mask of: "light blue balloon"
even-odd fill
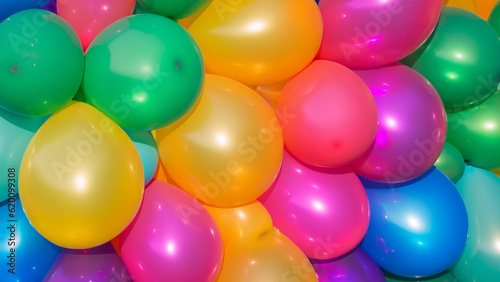
[[[153,137],[150,131],[132,131],[126,130],[126,132],[133,142],[138,152],[141,159],[144,171],[145,181],[145,185],[149,184],[152,180],[158,166],[159,160],[158,150],[156,142]]]

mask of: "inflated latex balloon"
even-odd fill
[[[494,29],[484,20],[474,13],[456,7],[443,7],[439,22],[432,36],[417,50],[402,62],[416,70],[430,81],[441,97],[446,108],[455,111],[464,109],[480,102],[487,98],[496,88],[500,80],[500,42]]]
[[[436,161],[434,165],[450,179],[453,183],[457,183],[463,175],[465,168],[465,162],[463,157],[456,147],[447,142],[445,142],[443,149],[440,155]]]
[[[58,16],[50,12],[39,9],[33,9],[20,12],[10,17],[0,24],[0,45],[3,49],[0,53],[0,106],[18,114],[25,115],[40,116],[53,113],[66,105],[76,93],[82,80],[84,65],[83,51],[77,35],[68,23]]]
[[[499,113],[500,109],[500,91],[497,91],[483,103],[465,111],[448,115],[448,130],[447,141],[456,147],[461,153],[466,162],[477,167],[488,169],[500,169],[500,117]]]
[[[47,2],[49,2],[49,0],[24,0],[20,1],[4,0],[0,0],[0,22],[1,22],[8,17],[18,12],[29,9],[42,9]]]
[[[478,9],[475,0],[444,0],[443,2],[443,6],[455,7],[464,9],[472,12],[476,14],[478,14]]]
[[[86,53],[85,68],[83,87],[88,102],[103,112],[122,127],[133,130],[149,130],[159,128],[175,122],[187,113],[197,101],[202,88],[204,76],[203,60],[198,46],[190,34],[174,21],[157,15],[149,14],[143,14],[124,18],[114,23],[101,32],[92,43]]]
[[[310,0],[240,0],[236,1],[213,1],[190,27],[189,31],[199,44],[204,56],[207,72],[229,77],[248,85],[264,85],[277,83],[291,77],[307,66],[315,56],[320,46],[322,35],[322,24],[321,15],[316,4]]]
[[[458,282],[458,281],[449,271],[445,271],[445,272],[430,277],[420,278],[409,278],[397,276],[386,272],[385,274],[387,282]]]
[[[153,178],[157,169],[159,161],[158,149],[155,141],[151,132],[147,131],[125,131],[133,142],[138,153],[141,159],[142,164],[144,171],[145,185],[149,184]]]
[[[349,168],[331,169],[315,169],[301,163],[285,152],[281,170],[274,184],[260,199],[270,214],[276,227],[302,250],[307,257],[315,259],[329,259],[338,257],[345,254],[355,248],[362,240],[367,230],[369,221],[369,208],[366,193],[357,176]]]
[[[222,208],[206,207],[217,223],[220,230],[224,244],[224,259],[221,271],[217,279],[218,282],[228,282],[241,281],[245,282],[260,281],[318,281],[313,268],[306,256],[285,236],[272,226],[272,220],[264,207],[258,201],[247,205],[233,208]]]
[[[195,13],[204,7],[210,0],[137,0],[146,10],[148,12],[161,15],[175,20],[185,18]]]
[[[335,259],[325,260],[311,260],[313,266],[318,277],[319,282],[385,282],[384,274],[376,263],[359,247],[341,257]]]
[[[478,9],[478,13],[482,18],[486,20],[494,7],[498,2],[498,0],[476,0],[476,2]]]
[[[374,181],[393,183],[411,180],[423,174],[435,163],[444,145],[446,134],[446,115],[445,110],[437,92],[425,78],[407,66],[398,64],[377,69],[357,71],[357,73],[369,87],[376,101],[378,113],[378,130],[376,138],[371,147],[365,154],[352,165],[356,172],[364,177]]]
[[[373,68],[388,64],[393,63],[407,56],[420,46],[431,34],[438,20],[442,4],[442,0],[421,0],[417,1],[407,0],[322,0],[319,4],[324,23],[323,40],[318,55],[318,59],[331,60],[352,68]]]
[[[99,111],[89,105],[78,102],[71,102],[68,106],[53,115],[45,122],[32,139],[23,158],[19,174],[19,195],[28,218],[38,232],[53,243],[66,248],[79,249],[91,248],[106,243],[123,231],[133,219],[139,208],[143,194],[144,176],[140,158],[132,142],[122,129]]]
[[[9,190],[9,182],[14,185],[12,193],[17,194],[18,190],[17,184],[18,180],[18,174],[22,158],[31,139],[43,123],[47,120],[48,116],[36,117],[28,117],[15,114],[0,107],[0,172],[6,172],[10,169],[14,169],[16,174],[12,177],[9,177],[7,172],[0,174],[0,202],[4,201],[8,198]]]
[[[288,80],[284,80],[286,81],[279,82],[275,84],[257,86],[253,88],[260,96],[266,100],[266,101],[271,107],[275,112],[277,111],[278,103],[284,88],[288,82]]]
[[[455,265],[450,269],[454,276],[460,281],[496,281],[500,275],[500,250],[499,246],[500,230],[500,207],[498,204],[500,200],[500,178],[491,172],[471,166],[467,166],[464,175],[457,184],[457,188],[464,200],[469,218],[469,230],[467,244],[462,255]]]
[[[57,0],[49,0],[43,7],[43,9],[53,13],[56,14],[57,14]]]
[[[108,243],[95,248],[80,250],[64,249],[45,277],[44,282],[75,281],[118,281],[122,282],[133,281],[123,262],[114,249],[112,243]]]
[[[20,201],[12,197],[12,200],[3,202],[0,206],[0,219],[4,226],[0,231],[0,237],[3,241],[0,250],[0,255],[3,261],[2,271],[0,273],[0,281],[41,281],[54,262],[55,262],[61,250],[62,249],[51,243],[39,234],[32,226],[24,213]]]
[[[442,172],[433,167],[421,177],[409,182],[393,185],[377,183],[362,179],[369,199],[370,209],[370,224],[366,235],[361,245],[364,251],[374,259],[380,267],[396,275],[407,277],[422,277],[431,276],[442,272],[452,265],[461,255],[466,243],[468,226],[467,213],[463,200],[453,184]]]
[[[488,20],[489,24],[494,28],[499,36],[500,36],[500,2],[497,2],[497,3],[494,7],[489,15]]]
[[[132,15],[137,0],[64,0],[57,3],[58,14],[70,24],[79,36],[84,52],[97,35],[105,28],[114,22],[124,17]]]
[[[339,167],[344,166],[362,155],[370,146],[375,137],[377,130],[377,107],[370,91],[366,85],[355,73],[343,66],[333,62],[320,60],[315,61],[304,70],[288,82],[284,89],[278,104],[278,111],[286,148],[295,156],[306,163],[321,167]]]
[[[269,106],[257,93],[239,82],[218,75],[207,75],[203,92],[198,105],[188,118],[172,132],[169,128],[157,130],[160,156],[163,164],[176,183],[182,188],[204,203],[213,206],[228,207],[246,204],[254,200],[266,191],[274,180],[280,168],[283,151],[283,138],[278,119]]]
[[[199,202],[179,188],[163,182],[156,180],[145,190],[144,200],[140,210],[133,222],[120,236],[121,256],[134,281],[156,281],[160,278],[170,281],[214,281],[218,274],[222,263],[223,249],[221,236],[214,220]]]

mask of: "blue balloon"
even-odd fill
[[[159,158],[157,145],[150,131],[130,131],[126,130],[126,132],[133,142],[138,152],[142,162],[144,170],[145,181],[145,185],[149,184],[152,180],[157,169],[159,161]]]
[[[0,0],[0,22],[1,22],[8,17],[20,11],[31,9],[42,9],[46,5],[49,0]]]
[[[51,243],[39,234],[32,226],[24,213],[19,199],[12,201],[10,199],[0,204],[0,221],[3,226],[0,230],[0,262],[2,266],[2,270],[0,273],[0,281],[4,282],[17,281],[21,282],[28,281],[41,281],[58,257],[62,249]]]
[[[452,265],[461,255],[467,240],[468,223],[467,212],[463,200],[453,183],[440,171],[433,167],[419,178],[408,182],[393,185],[372,182],[365,179],[361,179],[368,196],[371,216],[368,231],[361,245],[363,250],[370,255],[381,268],[396,275],[415,278],[431,276],[442,272]]]

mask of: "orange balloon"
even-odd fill
[[[257,86],[253,88],[262,98],[264,98],[274,111],[275,113],[277,110],[277,106],[283,90],[285,86],[289,80],[288,79],[283,81],[282,81],[275,84],[267,85]]]
[[[196,13],[186,18],[181,19],[177,20],[178,23],[185,28],[188,29],[198,18],[206,9],[212,1],[213,0],[210,0],[205,6]]]
[[[456,7],[468,10],[474,13],[478,14],[478,9],[475,0],[446,0],[443,2],[443,6]]]
[[[476,0],[476,2],[478,9],[478,15],[482,17],[483,19],[487,20],[489,15],[491,12],[493,8],[497,3],[499,1],[495,0]]]

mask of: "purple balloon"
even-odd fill
[[[50,0],[43,8],[43,9],[53,13],[56,14],[57,14],[57,1],[55,0]]]
[[[310,260],[318,277],[319,282],[329,282],[333,281],[338,282],[385,282],[386,280],[383,273],[379,267],[370,256],[365,253],[359,246],[352,251],[338,258],[329,260]]]
[[[378,112],[378,131],[374,142],[369,150],[359,159],[353,163],[352,168],[360,175],[372,181],[391,183],[398,183],[414,179],[429,170],[434,164],[443,148],[446,136],[446,112],[439,95],[429,81],[413,69],[400,64],[397,64],[377,69],[355,71],[370,89],[375,99]]]
[[[133,281],[128,272],[123,262],[110,242],[105,244],[95,248],[80,250],[68,249],[64,249],[48,273],[43,281],[48,282],[73,281],[90,281],[94,282],[101,281]]]

